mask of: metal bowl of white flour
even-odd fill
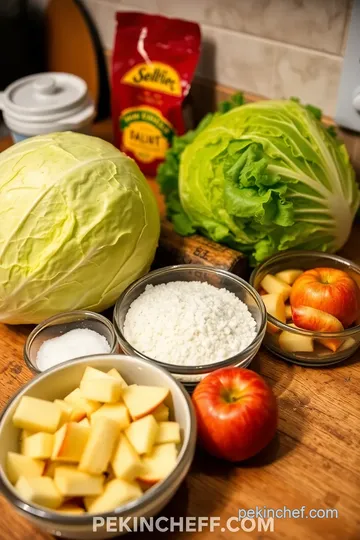
[[[259,349],[265,333],[266,323],[266,314],[264,305],[260,296],[254,288],[242,279],[231,273],[220,269],[198,265],[178,265],[164,268],[151,272],[128,287],[117,301],[114,312],[114,327],[122,350],[127,354],[154,361],[169,371],[190,389],[206,375],[217,369],[230,366],[247,367]]]

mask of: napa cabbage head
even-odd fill
[[[149,270],[159,238],[159,215],[155,199],[144,177],[135,162],[108,143],[97,138],[75,133],[56,133],[32,138],[13,146],[0,155],[0,321],[8,323],[36,323],[59,312],[84,308],[100,312],[113,304],[126,286]]]
[[[177,139],[159,173],[159,180],[167,201],[168,214],[179,234],[191,234],[198,231],[219,242],[225,243],[249,254],[253,265],[277,252],[289,249],[311,249],[334,252],[341,248],[349,236],[353,220],[359,205],[359,192],[345,146],[316,118],[318,111],[311,107],[304,107],[294,100],[259,102],[235,107],[227,112],[206,118],[198,130],[187,135],[188,144],[181,138]]]

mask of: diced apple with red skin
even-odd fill
[[[335,317],[323,311],[307,306],[300,306],[292,308],[293,321],[296,326],[300,328],[317,332],[342,332],[344,328],[341,322]],[[332,338],[327,339],[320,339],[319,342],[335,353],[344,341],[342,339]]]
[[[80,390],[80,388],[76,388],[76,389],[66,396],[63,400],[73,406],[73,408],[78,410],[84,411],[89,418],[101,405],[101,403],[91,400],[84,398]],[[76,421],[78,421],[85,417],[83,416]],[[71,419],[75,421],[74,417]]]
[[[280,322],[285,323],[286,321],[285,308],[285,304],[283,298],[281,294],[268,294],[261,297],[264,303],[267,313],[271,315],[275,318],[279,320]],[[267,330],[271,333],[275,333],[281,331],[273,323],[268,322],[267,326]]]
[[[267,274],[263,279],[260,284],[263,289],[269,294],[278,294],[282,295],[284,303],[289,297],[291,292],[291,286],[280,279],[276,277],[271,274]]]
[[[286,269],[288,270],[281,271],[275,274],[275,278],[276,277],[282,281],[290,285],[292,285],[301,274],[302,276],[303,270],[297,269]]]
[[[167,397],[169,393],[169,389],[161,387],[144,386],[136,385],[131,385],[123,389],[122,399],[128,409],[133,420],[137,420],[152,413]]]
[[[279,337],[279,345],[282,350],[286,352],[294,353],[301,352],[314,352],[314,339],[310,336],[306,336],[295,333],[288,331],[282,331]],[[288,325],[293,328],[297,327],[293,324]]]

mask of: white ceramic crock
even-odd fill
[[[10,131],[15,143],[32,136],[61,131],[73,131],[88,133],[95,114],[95,105],[89,96],[87,86],[84,80],[72,74],[51,72],[32,75],[18,80],[7,87],[4,92],[0,93],[0,109],[3,113],[5,123]]]

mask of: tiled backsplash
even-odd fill
[[[197,73],[207,79],[215,79],[218,83],[264,96],[274,98],[297,96],[305,102],[320,106],[327,115],[334,115],[339,81],[352,0],[124,0],[82,0],[98,28],[105,50],[112,50],[115,28],[115,13],[119,10],[137,10],[196,20],[202,25],[203,51]]]

